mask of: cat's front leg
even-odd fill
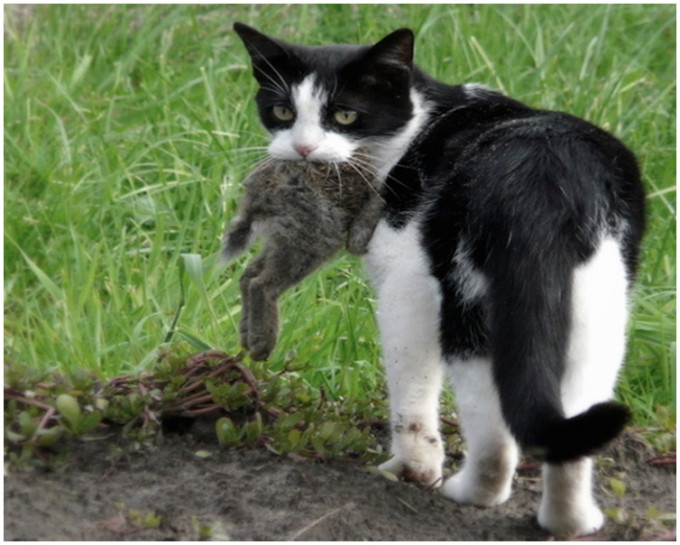
[[[395,302],[392,298],[389,302],[379,303],[380,320],[385,363],[390,397],[391,449],[392,458],[379,467],[382,469],[427,486],[439,486],[441,482],[444,451],[439,429],[439,400],[443,371],[438,352],[428,341],[432,333],[417,320],[410,321],[414,314],[402,311],[397,315],[393,314]]]
[[[438,338],[440,297],[438,283],[430,275],[418,243],[418,233],[412,226],[396,232],[381,221],[369,246],[367,262],[378,292],[378,317],[390,397],[392,458],[382,465],[382,469],[428,486],[438,486],[441,481],[444,450],[439,431],[439,398],[443,377],[443,369]]]

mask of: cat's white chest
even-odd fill
[[[378,290],[388,277],[394,277],[399,276],[410,277],[414,274],[424,277],[429,275],[426,256],[419,241],[420,235],[416,221],[412,221],[402,229],[394,229],[389,226],[386,220],[381,219],[376,228],[368,247],[368,252],[365,257],[365,262],[374,285]]]
[[[388,225],[387,220],[381,219],[368,246],[365,262],[379,299],[379,319],[382,325],[383,335],[392,330],[388,323],[405,319],[422,325],[427,324],[429,330],[415,344],[430,344],[431,347],[419,347],[428,351],[434,347],[438,348],[436,334],[441,301],[441,290],[439,284],[430,272],[429,260],[420,242],[421,235],[417,219],[400,229],[394,229]]]

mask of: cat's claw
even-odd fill
[[[390,472],[409,481],[417,483],[429,488],[438,488],[442,482],[442,468],[445,456],[443,444],[436,426],[425,421],[422,417],[397,414],[392,426],[393,434],[391,448],[392,458],[381,465],[379,469]]]

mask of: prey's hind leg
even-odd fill
[[[247,266],[242,275],[240,280],[241,300],[242,309],[241,314],[241,319],[239,327],[240,339],[241,346],[245,349],[249,351],[249,327],[250,305],[250,286],[252,281],[261,273],[265,266],[265,256],[260,254]]]
[[[247,341],[247,346],[252,358],[256,360],[265,360],[273,349],[277,341],[279,325],[277,300],[282,293],[299,282],[321,264],[327,256],[325,253],[315,253],[307,248],[292,247],[280,244],[265,249],[262,255],[263,263],[259,268],[259,273],[248,282]]]
[[[574,271],[572,303],[572,328],[561,390],[565,416],[570,417],[585,411],[593,404],[611,399],[618,371],[624,358],[628,300],[628,282],[618,243],[612,239],[605,239],[591,259]],[[539,524],[556,535],[584,535],[597,531],[604,523],[604,517],[592,495],[592,459],[585,457],[572,462],[560,464],[545,464],[543,468],[543,494],[538,516]]]
[[[456,397],[457,407],[463,434],[466,441],[467,455],[461,470],[445,482],[442,491],[444,495],[458,502],[483,506],[499,505],[510,497],[513,476],[518,459],[518,448],[504,421],[501,411],[500,403],[493,379],[490,359],[478,358],[464,361],[457,361],[450,363],[449,370],[451,381]]]

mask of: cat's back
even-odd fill
[[[547,161],[561,162],[564,170],[574,175],[572,185],[563,189],[567,191],[585,177],[578,173],[579,169],[603,168],[611,170],[623,180],[628,175],[639,179],[635,157],[620,141],[604,130],[582,119],[562,112],[534,109],[500,94],[488,92],[469,102],[450,109],[437,116],[410,150],[411,161],[415,158],[428,186],[445,181],[467,169],[491,161],[495,168],[503,167],[509,173],[529,164],[536,170]],[[479,179],[481,186],[493,180]]]
[[[386,201],[384,216],[389,226],[399,230],[415,222],[432,274],[444,280],[451,274],[451,265],[464,253],[477,268],[519,268],[550,259],[570,268],[582,263],[594,252],[603,236],[612,235],[620,245],[630,276],[634,275],[640,241],[644,230],[644,192],[635,156],[618,139],[588,122],[564,113],[533,109],[519,102],[495,93],[485,93],[480,96],[438,112],[388,176],[383,194]]]
[[[451,154],[455,168],[448,175],[447,183],[456,180],[478,214],[485,210],[492,214],[504,209],[511,213],[519,206],[526,218],[536,214],[568,216],[575,220],[601,214],[636,215],[637,211],[620,206],[625,203],[632,205],[643,198],[636,158],[621,142],[605,131],[583,120],[564,113],[548,111],[533,111],[489,124],[467,145]]]
[[[485,97],[441,114],[410,150],[401,171],[404,178],[419,186],[420,198],[413,205],[413,214],[425,206],[432,238],[437,239],[436,229],[447,229],[452,235],[452,227],[461,236],[466,233],[479,240],[514,237],[517,244],[523,237],[528,245],[544,250],[543,245],[559,245],[581,258],[588,254],[602,231],[619,232],[626,230],[630,243],[637,244],[644,228],[644,194],[635,157],[618,139],[588,122],[565,113],[533,109],[513,100],[490,93]]]

